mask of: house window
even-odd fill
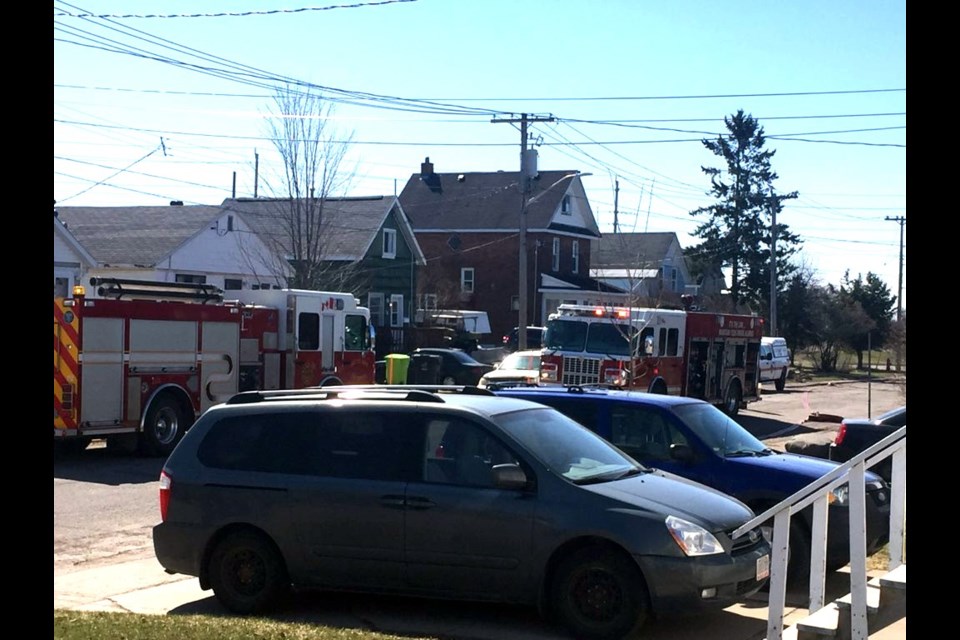
[[[571,199],[570,195],[564,195],[561,202],[561,215],[572,215]]]
[[[393,229],[385,229],[383,231],[383,238],[382,257],[388,259],[392,259],[396,257],[397,241],[397,231]]]
[[[227,218],[227,231],[229,232],[234,230],[234,218],[232,215],[228,215]]]
[[[579,241],[574,240],[572,244],[572,273],[578,273],[579,269]]]
[[[368,293],[368,308],[370,312],[370,320],[373,325],[377,327],[381,327],[384,326],[384,294],[380,293]]]
[[[474,268],[461,268],[460,288],[462,293],[473,293],[475,284],[475,275]]]
[[[402,327],[404,318],[404,300],[403,295],[392,294],[390,298],[390,306],[389,310],[391,327]]]
[[[224,278],[224,290],[241,290],[243,283],[242,279]]]
[[[510,307],[512,311],[519,311],[519,295],[515,295],[511,297],[511,307]]]
[[[553,238],[552,249],[552,271],[559,271],[560,267],[560,238]]]
[[[438,295],[434,293],[435,294],[418,294],[417,299],[417,308],[420,309],[431,311],[437,310]]]
[[[179,283],[194,284],[206,284],[206,275],[186,274],[175,274],[175,282]]]

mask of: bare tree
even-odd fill
[[[354,170],[345,170],[344,163],[354,134],[343,136],[333,126],[334,105],[320,94],[295,86],[287,85],[276,90],[272,107],[268,109],[266,124],[270,138],[279,156],[282,166],[281,170],[264,174],[264,185],[271,196],[265,203],[264,214],[270,221],[259,221],[271,230],[262,236],[272,254],[282,262],[276,266],[285,273],[288,287],[315,290],[350,290],[359,284],[357,265],[349,261],[332,261],[330,248],[336,244],[336,230],[324,214],[328,209],[328,199],[343,195],[354,175]]]

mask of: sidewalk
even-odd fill
[[[284,620],[346,628],[363,629],[391,634],[424,636],[463,640],[570,640],[567,636],[543,622],[533,610],[499,605],[464,604],[440,601],[353,595],[303,594],[295,597],[290,607],[281,614]],[[141,557],[136,559],[75,570],[54,576],[54,609],[125,612],[153,615],[224,614],[223,610],[210,591],[202,591],[196,578],[167,575],[153,557]],[[651,621],[644,630],[644,638],[651,640],[762,640],[766,637],[766,594],[758,594],[755,598],[719,612],[688,618]],[[785,630],[807,614],[802,594],[788,596],[784,626]],[[889,626],[871,633],[870,640],[906,640],[906,622],[904,618]],[[838,572],[828,577],[827,596],[834,599],[846,593],[845,574]]]

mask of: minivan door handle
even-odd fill
[[[385,495],[380,497],[380,502],[383,506],[401,509],[405,507],[405,497],[402,495]]]
[[[430,509],[436,506],[436,503],[429,499],[424,497],[418,497],[415,496],[407,498],[407,507],[411,509],[420,510]]]

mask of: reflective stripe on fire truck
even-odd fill
[[[72,308],[65,305],[63,299],[54,299],[54,429],[58,430],[77,429],[76,389],[79,372],[78,352],[79,338],[79,322]]]

